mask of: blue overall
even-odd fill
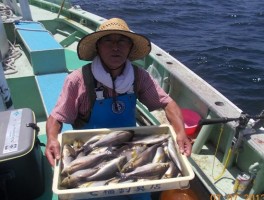
[[[136,106],[136,98],[134,93],[130,94],[126,94],[119,96],[116,97],[116,105],[114,102],[113,98],[108,98],[96,100],[92,109],[91,115],[89,121],[84,125],[83,129],[104,128],[111,128],[122,127],[135,126],[136,124],[135,110]]]
[[[132,93],[121,95],[116,97],[115,101],[114,103],[114,98],[103,98],[99,93],[103,91],[98,91],[100,92],[96,92],[97,99],[94,103],[89,121],[86,123],[82,129],[106,128],[127,127],[132,126],[136,126],[136,118],[135,114],[136,104],[136,94]],[[151,200],[150,193],[143,193],[139,194],[134,194],[122,196],[114,196],[102,198],[96,198],[96,200],[106,200],[110,198],[113,200]]]

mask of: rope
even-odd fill
[[[15,60],[19,58],[22,54],[20,50],[15,49],[14,45],[12,45],[12,43],[8,41],[9,43],[9,50],[6,58],[4,58],[2,62],[3,64],[3,66],[4,74],[7,75],[13,74],[18,72],[14,63],[15,63]]]
[[[215,160],[218,150],[219,146],[223,131],[224,124],[221,125],[220,133],[219,135],[217,144],[216,149],[214,156],[213,163],[212,172],[212,176],[214,180],[215,181],[219,180],[223,175],[226,169],[230,159],[231,152],[232,152],[231,148],[229,149],[226,161],[225,162],[224,166],[221,173],[216,177],[214,177],[214,172],[213,174],[215,164]]]
[[[0,3],[0,15],[2,19],[3,22],[13,22],[17,20],[22,18],[23,17],[19,17],[15,16],[12,10],[9,6],[2,3]]]

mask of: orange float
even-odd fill
[[[169,190],[161,192],[159,200],[198,200],[197,195],[190,189],[183,189],[185,190],[179,189],[175,189],[173,190]]]

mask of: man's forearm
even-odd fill
[[[172,101],[165,107],[164,111],[165,109],[166,116],[168,120],[173,127],[177,135],[178,134],[185,134],[184,124],[183,119],[180,108],[179,107],[174,101]]]
[[[47,121],[46,126],[47,138],[50,139],[54,139],[56,138],[57,140],[58,135],[61,131],[62,127],[62,123],[58,121],[54,118],[51,116],[50,115]]]

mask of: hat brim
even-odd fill
[[[92,33],[82,38],[79,42],[77,47],[77,51],[79,59],[89,61],[93,59],[97,54],[96,46],[96,42],[102,37],[111,34],[121,34],[130,38],[133,42],[133,46],[128,57],[129,60],[132,61],[143,58],[144,57],[150,53],[151,49],[151,44],[148,38],[140,34],[135,33],[127,31],[117,30],[107,30],[103,31],[100,31]]]

